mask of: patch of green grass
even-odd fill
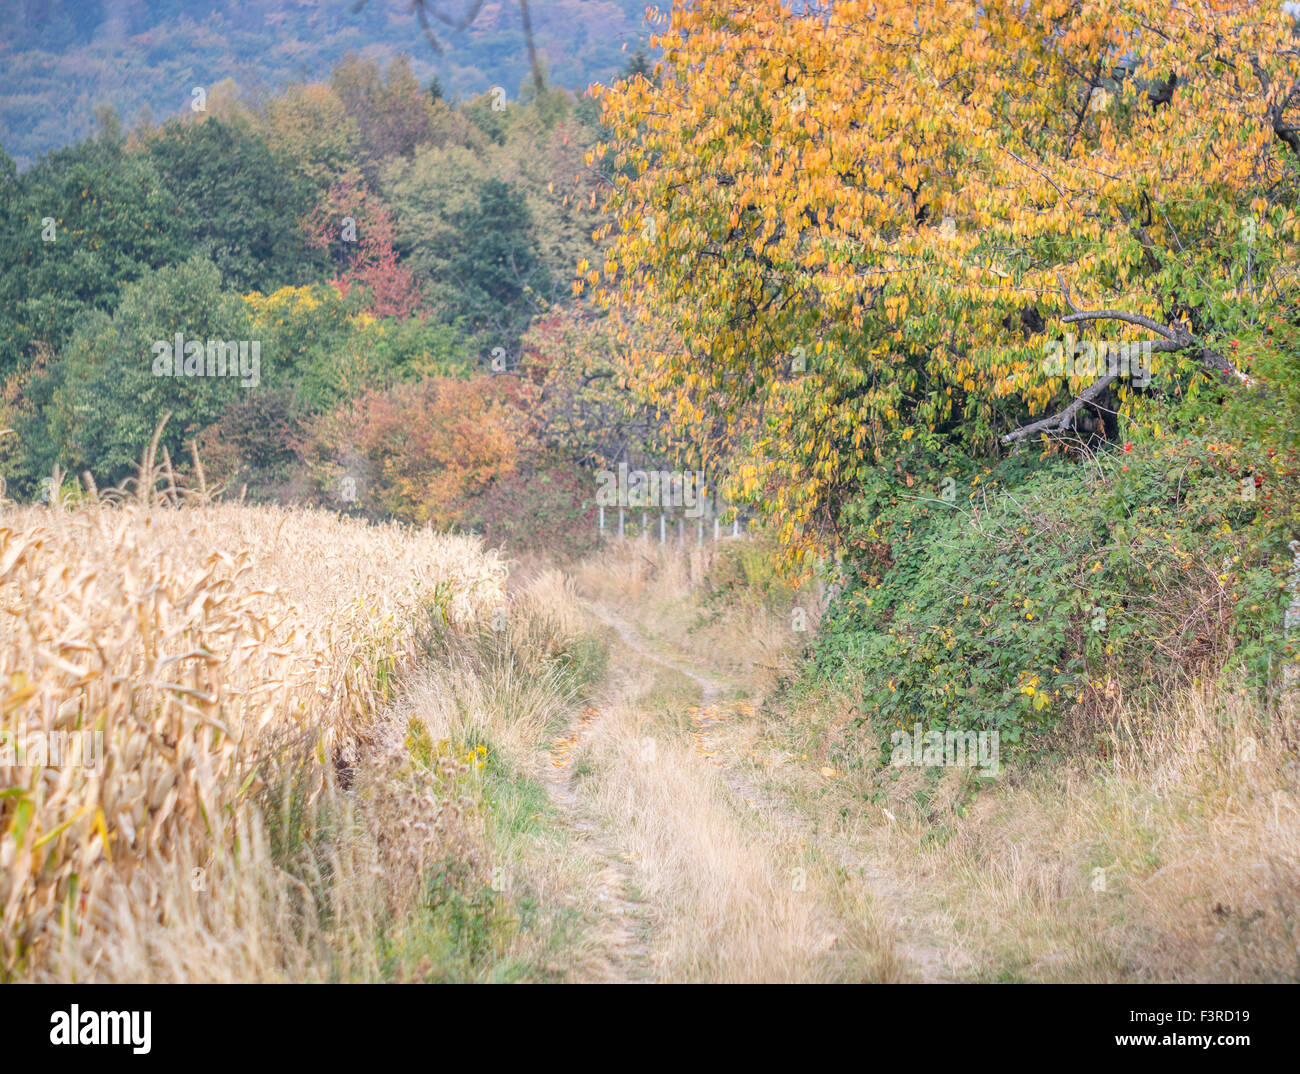
[[[549,967],[575,938],[580,923],[574,910],[545,904],[508,869],[536,840],[562,837],[553,825],[554,809],[542,785],[514,768],[489,737],[477,732],[461,743],[434,742],[419,720],[411,720],[406,745],[415,764],[427,767],[440,757],[470,758],[475,777],[466,789],[473,788],[486,829],[489,876],[484,876],[484,868],[448,858],[429,869],[419,911],[408,920],[383,922],[377,935],[381,980],[442,983],[542,981],[556,978],[558,973]],[[519,943],[525,932],[541,943]]]
[[[565,838],[554,822],[556,813],[543,785],[517,769],[491,736],[476,728],[461,741],[435,741],[422,722],[414,717],[408,724],[406,746],[413,765],[426,769],[447,758],[469,766],[457,789],[475,798],[484,826],[486,860],[473,869],[463,862],[441,861],[428,872],[423,900],[417,914],[405,922],[385,922],[378,935],[382,979],[391,981],[486,982],[541,981],[555,978],[566,945],[574,942],[580,922],[575,912],[561,905],[544,904],[510,866],[537,851],[537,844]]]
[[[416,914],[409,920],[381,924],[377,938],[381,978],[390,981],[422,981],[430,983],[465,983],[499,979],[511,959],[507,956],[508,944],[519,923],[517,915],[490,886],[483,885],[464,862],[448,859],[434,865],[426,875],[423,897]]]
[[[606,629],[596,633],[586,633],[569,640],[556,655],[556,663],[575,696],[584,698],[590,696],[591,691],[606,678],[612,633]]]
[[[502,840],[513,840],[519,837],[534,834],[545,827],[547,820],[553,816],[554,810],[546,791],[540,783],[512,769],[502,757],[500,752],[489,746],[484,760],[483,777],[483,802],[493,827],[495,837]]]

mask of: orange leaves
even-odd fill
[[[503,385],[504,378],[480,377],[472,380],[433,378],[419,384],[399,384],[386,391],[370,392],[319,419],[312,431],[309,455],[323,460],[327,472],[335,459],[361,459],[369,475],[363,486],[362,505],[407,521],[448,526],[460,521],[456,512],[473,496],[496,480],[514,472],[527,435],[522,409],[505,394],[526,391],[512,383]]]

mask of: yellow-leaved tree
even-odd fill
[[[610,161],[605,263],[582,276],[601,301],[667,327],[679,347],[637,350],[630,373],[637,390],[703,443],[720,420],[747,445],[729,464],[728,493],[776,518],[786,552],[796,562],[833,544],[843,497],[892,447],[914,437],[980,452],[1041,435],[1069,434],[1091,410],[1114,432],[1114,414],[1138,421],[1154,393],[1183,394],[1216,380],[1250,385],[1249,371],[1232,365],[1219,341],[1268,315],[1294,288],[1300,44],[1293,16],[1270,3],[1148,0],[854,0],[797,10],[779,0],[696,0],[664,16],[656,74],[597,89],[611,140],[591,157]],[[1086,337],[1092,360],[1051,363]]]

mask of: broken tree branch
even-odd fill
[[[1089,385],[1065,410],[1013,431],[1000,439],[1005,446],[1034,436],[1041,432],[1065,431],[1073,428],[1074,418],[1081,408],[1090,403],[1102,394],[1119,377],[1110,373]]]
[[[1061,322],[1066,323],[1100,320],[1115,320],[1146,328],[1181,346],[1189,346],[1192,341],[1191,334],[1179,326],[1172,327],[1163,325],[1153,319],[1140,314],[1133,314],[1115,310],[1099,310],[1081,311],[1063,317]]]

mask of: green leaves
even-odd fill
[[[854,556],[845,593],[823,620],[813,675],[832,677],[859,689],[861,710],[883,741],[899,726],[1001,731],[1009,743],[1025,730],[1049,726],[1084,698],[1117,691],[1130,698],[1159,693],[1174,682],[1226,664],[1229,678],[1245,667],[1261,682],[1283,663],[1278,550],[1268,543],[1263,501],[1242,504],[1237,469],[1259,449],[1230,449],[1212,440],[1148,438],[1096,459],[1086,470],[1056,460],[1026,475],[1016,459],[988,469],[954,461],[946,465],[959,490],[952,507],[925,494],[945,473],[941,459],[900,458],[893,475],[879,474],[846,513]],[[1229,607],[1237,652],[1230,659],[1228,632],[1206,609]],[[1295,481],[1292,458],[1264,482],[1282,493],[1281,481]]]
[[[311,192],[308,183],[286,176],[283,167],[260,138],[241,127],[215,118],[195,124],[170,123],[146,143],[147,159],[153,163],[162,184],[178,205],[188,253],[203,252],[219,269],[225,286],[239,291],[268,290],[307,279],[313,261],[297,223],[310,207]]]
[[[115,143],[89,141],[57,153],[18,176],[10,172],[3,181],[5,210],[0,216],[0,358],[0,377],[25,367],[36,344],[59,347],[71,333],[76,315],[84,309],[112,310],[119,296],[119,289],[149,270],[182,256],[184,231],[175,199],[163,188],[160,176],[148,160],[122,151]]]
[[[170,410],[173,416],[161,441],[177,460],[183,458],[185,441],[215,419],[239,390],[237,377],[178,377],[153,375],[154,343],[162,341],[172,344],[178,332],[187,341],[250,341],[250,321],[240,296],[221,291],[217,268],[200,256],[181,264],[152,272],[125,289],[115,314],[94,313],[81,319],[63,354],[63,361],[47,372],[45,390],[49,401],[39,416],[46,426],[46,436],[32,436],[30,443],[47,447],[33,451],[29,465],[46,474],[54,461],[75,472],[92,468],[101,485],[114,484],[130,473],[160,416]],[[262,366],[258,375],[268,377],[271,371]]]

